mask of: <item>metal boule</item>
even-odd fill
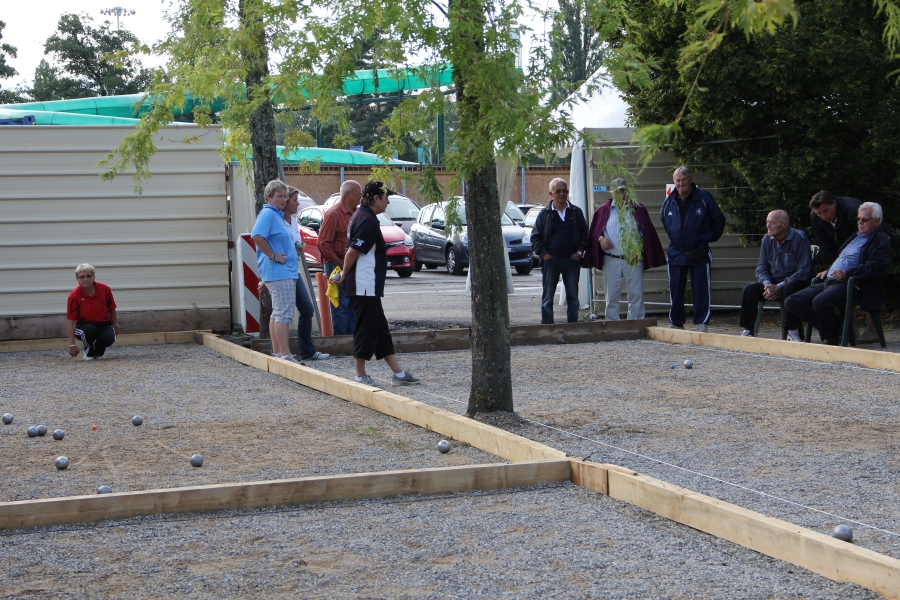
[[[451,448],[450,442],[446,440],[442,440],[437,444],[437,448],[440,453],[444,454],[449,452]]]
[[[65,433],[64,431],[60,429],[56,429],[52,434],[53,439],[56,440],[61,440],[65,437]]]
[[[199,454],[194,454],[190,460],[190,464],[194,467],[201,467],[204,461],[203,456]]]
[[[64,456],[59,456],[55,461],[55,465],[58,470],[64,470],[68,468],[69,464],[69,459]]]

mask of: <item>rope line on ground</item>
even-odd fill
[[[688,473],[713,481],[807,510],[832,517],[892,536],[900,537],[900,534],[883,528],[806,505],[759,490],[739,484],[656,458],[634,451],[623,448],[569,431],[517,415],[522,421],[596,444],[603,446]],[[460,404],[467,405],[467,402],[444,396],[420,389],[415,389],[419,392]],[[379,381],[387,381],[383,379],[372,377]]]

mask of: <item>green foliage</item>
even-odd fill
[[[777,208],[787,209],[795,225],[808,226],[809,198],[821,189],[883,203],[887,221],[897,223],[900,215],[896,192],[900,187],[900,89],[890,76],[895,67],[888,44],[887,20],[844,0],[810,0],[797,3],[798,25],[747,40],[742,31],[729,32],[703,65],[681,61],[683,45],[700,35],[688,26],[704,8],[704,2],[685,2],[674,20],[670,8],[661,9],[655,0],[631,1],[633,18],[646,24],[627,33],[643,52],[657,56],[662,68],[654,72],[650,88],[625,87],[635,123],[641,127],[641,142],[658,149],[669,146],[681,161],[700,166],[717,181],[717,198],[739,232],[762,233],[766,213]],[[678,121],[678,130],[670,130],[654,124]]]
[[[145,90],[151,81],[151,71],[143,68],[135,56],[145,50],[143,44],[131,33],[125,30],[113,31],[108,21],[95,28],[91,25],[92,19],[87,15],[65,14],[60,17],[57,32],[48,38],[45,44],[45,54],[52,54],[56,67],[43,59],[36,70],[33,97],[37,101],[140,93]]]
[[[553,60],[560,65],[564,79],[556,82],[551,91],[551,103],[555,104],[573,92],[600,68],[602,60],[602,41],[586,10],[587,0],[559,0],[559,12],[554,16],[550,40]]]
[[[17,48],[5,43],[0,43],[0,80],[4,79],[8,79],[19,74],[11,65],[7,64],[7,57],[12,58],[17,58]],[[22,102],[27,100],[26,95],[29,92],[20,85],[15,88],[10,88],[4,89],[0,86],[0,104]],[[0,40],[2,40],[2,33],[7,24],[0,20]]]

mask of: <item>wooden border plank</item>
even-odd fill
[[[117,519],[168,513],[192,513],[305,504],[345,500],[413,495],[426,495],[510,488],[570,481],[570,468],[568,460],[504,464],[489,464],[330,476],[297,478],[245,483],[225,484],[0,503],[0,529],[16,529]]]
[[[186,331],[180,332],[165,332],[130,334],[122,334],[117,337],[116,346],[154,344],[170,344],[195,343],[195,335],[204,332]],[[0,352],[10,352],[40,350],[52,350],[56,349],[65,350],[68,346],[68,338],[52,338],[50,339],[20,340],[0,342]]]
[[[657,327],[649,327],[646,334],[649,339],[679,344],[691,344],[732,350],[830,362],[844,362],[855,363],[872,368],[896,371],[900,371],[900,353],[849,347],[829,346],[820,344],[802,343],[743,336],[705,333]]]
[[[608,341],[645,339],[647,328],[656,325],[656,318],[642,320],[596,321],[542,325],[514,326],[510,328],[511,345],[535,345],[573,343],[591,343]],[[392,337],[397,352],[420,352],[461,350],[470,348],[470,329],[449,329],[394,333]],[[314,337],[316,349],[332,354],[351,354],[353,350],[352,336]],[[251,348],[255,351],[271,353],[271,341],[258,339],[251,342]],[[292,338],[290,342],[292,351],[298,353],[296,338]]]
[[[838,540],[832,537],[667,483],[615,465],[602,465],[606,468],[609,496],[643,508],[661,516],[801,567],[836,581],[856,583],[889,598],[900,598],[900,560]]]
[[[563,460],[567,458],[564,452],[463,416],[335,375],[302,365],[282,360],[254,351],[250,351],[225,341],[215,335],[207,334],[202,337],[204,345],[226,356],[244,358],[246,352],[250,352],[251,366],[268,371],[305,386],[403,420],[461,441],[510,461]]]
[[[589,462],[579,459],[571,459],[571,463],[572,483],[596,491],[605,495],[609,495],[608,488],[607,465]]]

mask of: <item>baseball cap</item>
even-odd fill
[[[367,197],[371,197],[389,195],[396,195],[396,192],[386,187],[384,183],[380,181],[376,181],[372,182],[368,182],[362,189],[362,196]]]
[[[627,187],[626,180],[623,178],[618,178],[613,180],[612,185],[611,187],[615,189],[626,189]]]

